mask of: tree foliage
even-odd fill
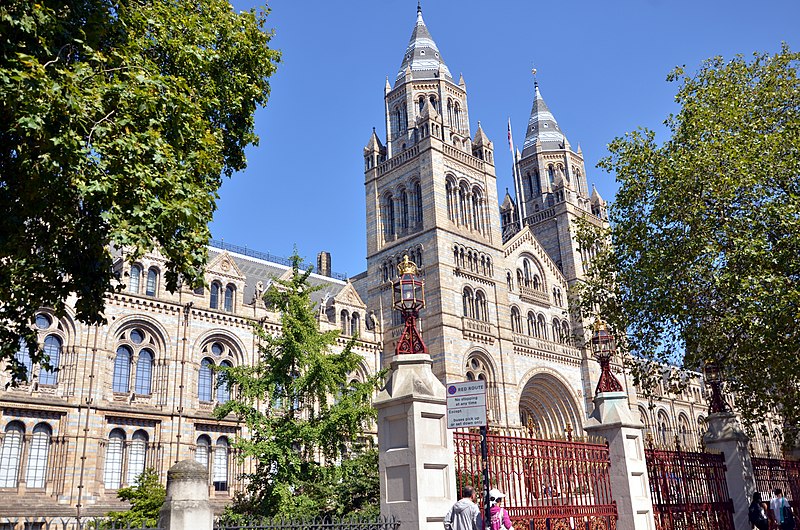
[[[294,254],[291,279],[277,281],[265,294],[266,304],[281,314],[281,333],[273,335],[260,325],[254,326],[260,345],[260,358],[254,365],[224,368],[223,378],[231,387],[234,398],[215,409],[215,415],[220,418],[232,413],[241,418],[247,426],[247,435],[235,441],[242,456],[255,459],[255,472],[249,477],[247,494],[235,503],[231,512],[267,516],[281,515],[296,517],[327,515],[368,511],[377,500],[377,458],[373,452],[365,451],[358,440],[376,413],[370,403],[380,375],[374,375],[361,383],[352,376],[361,362],[361,356],[352,351],[356,338],[351,339],[341,351],[333,351],[340,331],[320,331],[311,300],[311,293],[316,289],[308,284],[310,271],[300,270],[300,257]],[[349,491],[353,496],[345,498],[340,493]]]
[[[221,178],[246,167],[244,147],[258,142],[254,130],[254,110],[268,101],[270,79],[280,55],[267,47],[272,34],[264,31],[266,12],[235,13],[227,0],[11,0],[0,7],[0,211],[0,358],[10,361],[13,375],[24,377],[24,368],[13,357],[21,340],[26,341],[35,363],[43,360],[30,327],[36,309],[49,307],[62,317],[68,296],[75,295],[75,317],[90,324],[103,322],[104,295],[118,286],[112,273],[111,247],[123,248],[130,261],[157,246],[167,260],[166,287],[173,291],[181,278],[193,284],[201,283],[209,234],[207,226],[214,211]]]
[[[777,54],[754,54],[750,60],[740,56],[728,61],[719,57],[706,61],[696,73],[688,74],[679,67],[667,79],[680,84],[676,98],[680,110],[665,121],[671,135],[663,144],[656,143],[654,131],[640,130],[614,140],[601,166],[616,175],[620,187],[610,211],[612,248],[607,248],[581,290],[583,311],[600,311],[620,330],[628,331],[623,344],[635,358],[656,363],[675,363],[691,370],[701,370],[706,360],[718,361],[741,414],[752,424],[775,410],[782,414],[788,427],[797,424],[800,417],[800,227],[800,83],[797,76],[800,56],[785,45]],[[583,233],[584,246],[603,235]]]
[[[145,527],[153,528],[157,527],[159,512],[166,498],[166,490],[159,480],[157,473],[150,467],[137,477],[135,485],[119,489],[117,495],[120,500],[127,501],[131,504],[130,509],[122,512],[108,512],[107,517],[112,526],[118,528],[123,525],[130,528]]]

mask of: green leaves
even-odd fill
[[[5,125],[0,135],[0,257],[0,358],[12,359],[20,337],[33,341],[29,325],[37,308],[47,306],[64,316],[64,299],[76,294],[76,318],[91,324],[103,322],[104,296],[115,287],[111,271],[111,246],[124,247],[130,260],[156,247],[168,259],[167,288],[175,290],[180,276],[193,285],[201,283],[209,234],[207,226],[213,215],[221,178],[245,167],[244,148],[255,143],[254,110],[268,101],[270,78],[281,55],[268,47],[271,34],[263,31],[267,13],[236,13],[226,0],[184,0],[174,1],[48,0],[40,2],[6,1],[0,11],[0,119]],[[31,348],[34,363],[41,360],[41,351]]]
[[[299,269],[300,259],[296,254],[292,257],[294,274],[287,280],[277,280],[265,294],[267,305],[281,314],[281,332],[273,335],[260,325],[254,327],[260,343],[260,357],[257,365],[225,368],[223,377],[232,386],[234,398],[216,409],[215,414],[219,419],[233,413],[243,420],[248,434],[235,442],[244,457],[254,458],[256,470],[251,478],[247,497],[238,500],[231,511],[270,516],[311,516],[339,514],[371,509],[377,502],[377,461],[373,468],[362,468],[363,444],[359,439],[376,415],[370,402],[382,373],[360,381],[355,377],[363,358],[352,350],[356,339],[352,339],[343,347],[338,344],[339,331],[320,331],[311,298],[314,289],[308,282],[310,272]],[[341,503],[331,503],[343,488],[362,492],[349,499],[341,497]],[[368,476],[356,476],[352,471],[355,465]]]
[[[796,426],[800,417],[800,331],[798,315],[800,296],[800,128],[800,84],[797,74],[800,56],[785,46],[776,55],[754,54],[750,61],[740,56],[728,61],[718,57],[705,62],[694,75],[677,68],[667,79],[680,83],[676,99],[682,110],[666,121],[672,136],[662,145],[656,145],[652,131],[640,130],[614,140],[601,166],[616,175],[620,188],[610,212],[615,267],[602,271],[617,280],[611,290],[614,303],[608,310],[618,329],[627,329],[626,345],[632,355],[660,363],[677,363],[691,370],[700,370],[705,360],[714,359],[723,364],[726,381],[736,394],[738,407],[749,422],[761,422],[765,415],[780,412],[788,426]]]
[[[166,489],[161,483],[155,470],[149,468],[137,477],[135,485],[123,488],[118,491],[117,495],[120,500],[127,501],[131,504],[130,509],[122,512],[109,512],[107,516],[110,523],[116,527],[126,524],[129,528],[142,527],[155,527],[158,523],[159,512],[166,498]]]

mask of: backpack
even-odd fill
[[[766,515],[762,506],[758,503],[752,503],[749,507],[748,515],[750,523],[757,526],[764,523],[769,521]]]

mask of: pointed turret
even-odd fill
[[[442,76],[450,82],[454,82],[449,70],[441,57],[439,50],[431,36],[423,20],[421,7],[417,7],[417,20],[396,79],[395,87],[405,80],[408,71],[411,71],[411,79],[436,79]]]
[[[378,136],[374,127],[373,128],[372,133],[368,142],[364,149],[365,153],[374,152],[380,152],[384,148]]]
[[[493,145],[484,132],[479,121],[478,123],[478,127],[473,140],[473,146],[478,147],[488,147],[489,149],[493,149]]]
[[[510,210],[515,210],[516,205],[507,188],[506,187],[506,191],[503,203],[500,207],[500,212],[506,212]]]
[[[594,215],[602,219],[607,219],[607,205],[604,199],[601,197],[594,184],[592,186],[592,193],[590,199],[591,210]]]
[[[555,150],[564,149],[567,144],[566,137],[560,129],[553,115],[542,97],[539,88],[537,81],[535,84],[535,98],[532,108],[522,152],[524,158],[536,150],[537,141],[541,143],[541,150]]]
[[[371,137],[364,149],[365,167],[365,171],[375,168],[379,163],[386,159],[386,150],[378,137],[374,128],[373,128]]]

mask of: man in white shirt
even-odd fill
[[[790,504],[783,496],[782,490],[780,488],[776,488],[773,492],[774,496],[770,501],[770,512],[771,510],[775,522],[777,522],[780,526],[781,530],[793,530],[795,526]]]

